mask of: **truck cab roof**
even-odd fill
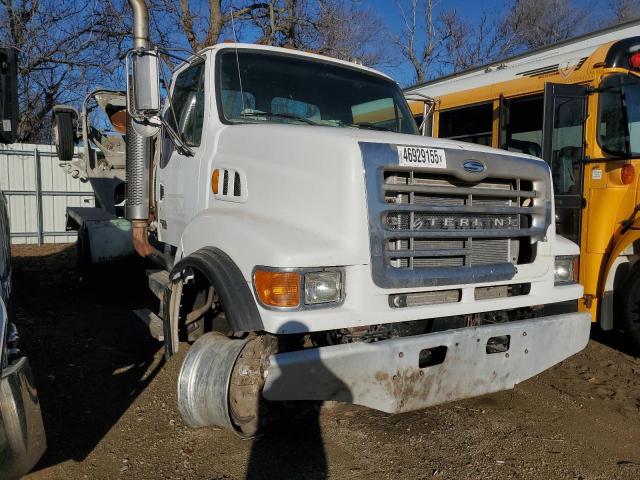
[[[198,52],[189,59],[191,61],[208,52],[214,53],[226,49],[241,49],[258,50],[268,52],[305,58],[312,60],[326,62],[344,66],[362,71],[385,78],[396,83],[394,79],[387,75],[377,70],[355,62],[347,61],[328,56],[306,51],[299,50],[291,48],[278,47],[247,43],[239,43],[231,42],[229,43],[220,43],[203,49]]]

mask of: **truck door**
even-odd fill
[[[202,149],[200,145],[202,137],[205,110],[204,93],[205,61],[191,65],[178,73],[174,80],[167,106],[164,112],[164,118],[181,140],[194,155],[189,155],[176,149],[169,137],[169,133],[165,128],[162,134],[162,157],[157,174],[157,189],[159,228],[159,235],[161,240],[172,245],[177,245],[184,229],[197,210],[199,183],[198,179]]]
[[[579,244],[581,212],[583,207],[583,193],[584,135],[585,131],[587,87],[582,85],[570,85],[547,83],[545,87],[543,119],[542,158],[550,165],[553,180],[555,199],[556,230],[561,235]]]

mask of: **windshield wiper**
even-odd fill
[[[347,124],[347,126],[352,127],[367,129],[374,130],[382,131],[395,132],[392,129],[370,123],[356,123],[352,124]]]
[[[320,124],[309,119],[304,117],[293,114],[287,113],[274,113],[255,111],[249,112],[242,112],[240,115],[243,117],[260,117],[277,118],[281,118],[295,120],[303,122],[312,125],[318,126]]]

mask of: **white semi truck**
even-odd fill
[[[94,211],[75,212],[76,222],[84,228],[83,253],[95,261],[118,257],[121,244],[103,241],[126,231],[135,250],[150,262],[149,283],[160,300],[159,312],[147,312],[146,320],[171,356],[183,342],[191,343],[178,380],[178,408],[190,426],[220,425],[246,436],[256,433],[273,402],[295,400],[338,400],[396,413],[510,388],[578,352],[586,345],[590,330],[590,316],[573,312],[551,315],[552,306],[583,296],[573,268],[579,247],[555,233],[553,195],[549,167],[538,158],[467,144],[421,137],[398,85],[384,74],[357,64],[293,50],[237,43],[216,45],[191,56],[173,72],[164,108],[160,106],[158,63],[163,52],[149,45],[146,7],[143,0],[133,0],[135,46],[128,58],[128,93],[101,92],[102,104],[112,118],[126,119],[126,163],[107,158],[123,144],[92,128],[85,116],[61,107],[55,112],[59,150],[68,152],[77,128],[104,153],[86,151],[84,160],[64,163],[70,171],[110,179],[115,198],[126,182],[125,200],[112,199],[104,217]],[[117,218],[121,206],[126,219]]]

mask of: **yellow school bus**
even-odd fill
[[[589,312],[604,330],[620,329],[625,331],[635,346],[640,348],[640,232],[640,23],[635,21],[478,68],[411,87],[405,90],[415,116],[426,135],[461,140],[529,154],[543,158],[550,166],[553,178],[556,207],[556,232],[580,244],[579,280],[584,286],[586,295],[579,301],[578,310]],[[412,101],[423,96],[431,97],[428,110],[424,102]]]

